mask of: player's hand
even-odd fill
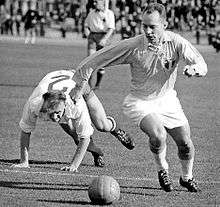
[[[84,88],[82,85],[78,85],[78,83],[70,92],[69,94],[74,103],[75,105],[81,97],[82,97]]]
[[[77,168],[72,166],[73,167],[69,166],[65,166],[61,168],[61,171],[65,171],[78,172]]]
[[[29,164],[27,163],[20,163],[18,164],[14,164],[9,167],[13,168],[30,168]]]
[[[192,66],[186,65],[188,66],[185,66],[183,74],[187,76],[187,77],[198,76],[199,76],[198,72],[197,74],[195,68]]]
[[[107,39],[105,38],[101,39],[101,41],[99,43],[100,46],[104,47],[107,43]]]

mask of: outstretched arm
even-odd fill
[[[89,144],[90,140],[89,138],[85,138],[81,137],[75,153],[71,163],[70,166],[66,166],[62,168],[61,169],[61,170],[66,171],[70,171],[77,172],[77,170],[81,163],[84,157]]]
[[[27,168],[29,167],[29,158],[28,154],[29,150],[30,138],[31,133],[27,133],[23,131],[21,131],[20,140],[20,162],[21,163],[12,165],[12,167],[16,167]]]
[[[183,74],[184,74],[189,77],[196,76],[198,77],[205,76],[207,72],[207,65],[204,59],[197,49],[193,46],[190,42],[183,38],[179,39],[181,40],[179,46],[180,50],[180,54],[183,58],[186,64],[186,65],[184,68]]]

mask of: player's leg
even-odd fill
[[[89,56],[95,53],[96,51],[96,44],[94,40],[94,39],[93,35],[94,36],[91,32],[88,37],[87,52],[87,56]],[[91,87],[92,87],[92,84],[93,74],[92,74],[88,82]]]
[[[100,87],[101,82],[105,73],[105,69],[103,68],[99,69],[98,68],[96,82],[94,88],[95,89],[99,89]],[[97,43],[96,49],[97,51],[103,48],[103,46],[99,45],[99,41],[103,38],[103,35],[101,34],[99,35],[97,35],[96,40],[96,45]]]
[[[130,149],[130,150],[134,148],[135,145],[130,135],[120,128],[120,127],[113,117],[107,116],[104,109],[102,104],[101,103],[98,98],[92,90],[88,86],[87,90],[84,95],[84,98],[86,102],[87,106],[89,110],[90,116],[93,123],[97,129],[98,130],[102,132],[109,132],[119,140],[126,148]]]
[[[157,167],[159,182],[161,186],[165,191],[169,192],[173,190],[172,183],[169,177],[168,170],[168,164],[166,160],[166,139],[167,135],[166,130],[163,125],[159,118],[156,114],[152,113],[147,115],[141,120],[140,125],[140,129],[149,136],[149,141],[150,149],[153,154]]]
[[[104,162],[103,155],[104,155],[101,149],[95,145],[93,140],[91,136],[90,138],[90,142],[89,145],[87,149],[88,152],[92,152],[90,153],[93,155],[95,166],[102,167],[103,167],[105,163]],[[60,125],[65,132],[72,137],[76,145],[80,144],[79,143],[78,135],[77,135],[76,131],[71,129],[68,124],[62,123],[60,123]]]
[[[25,44],[28,44],[30,40],[31,36],[29,27],[27,30],[25,27]]]
[[[35,44],[36,40],[36,28],[34,27],[32,28],[31,29],[31,44]]]
[[[100,85],[102,80],[105,73],[105,69],[103,68],[102,68],[98,70],[97,73],[97,77],[96,82],[94,88],[95,90],[100,88]]]
[[[183,126],[170,129],[167,130],[168,132],[172,137],[176,143],[178,148],[178,154],[182,168],[182,175],[180,178],[180,185],[187,188],[189,192],[196,192],[198,191],[198,187],[193,177],[193,165],[195,153],[195,151],[193,143],[190,137],[190,127],[188,123]]]

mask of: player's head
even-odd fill
[[[143,16],[142,20],[143,28],[145,34],[147,38],[150,43],[154,44],[158,43],[162,36],[167,26],[166,16],[166,12],[165,7],[161,4],[157,3],[153,3],[151,4],[150,4],[145,8],[143,12]]]
[[[99,11],[104,11],[105,9],[105,0],[94,0],[93,5],[94,3],[94,8]]]
[[[59,122],[64,114],[65,112],[65,104],[66,98],[65,94],[61,91],[57,90],[53,90],[46,93],[42,96],[44,101],[42,107],[40,111],[42,113],[50,120],[54,122]]]

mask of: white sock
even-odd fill
[[[194,158],[193,158],[189,160],[180,160],[180,162],[182,166],[182,178],[184,181],[188,181],[188,180],[193,178],[192,172],[193,170],[193,166]]]
[[[156,165],[157,165],[157,171],[164,170],[168,171],[168,167],[169,167],[167,162],[166,159],[166,147],[167,149],[166,145],[164,148],[159,154],[153,153]]]

